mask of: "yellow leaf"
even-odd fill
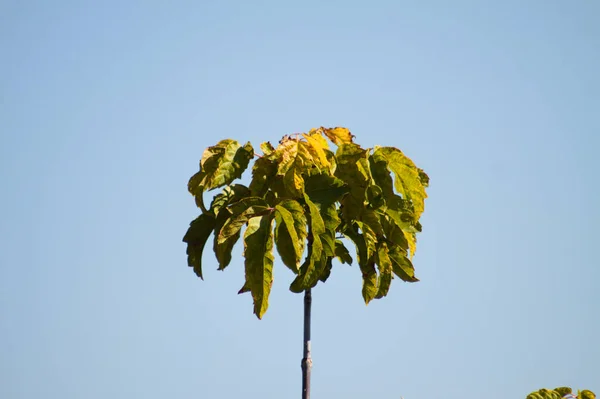
[[[306,139],[309,146],[309,150],[314,154],[313,158],[318,164],[321,168],[329,168],[331,165],[327,157],[326,150],[330,150],[327,142],[323,136],[319,134],[303,134],[303,137]]]
[[[411,261],[416,251],[416,235],[413,233],[402,230],[403,233],[408,243],[410,255],[410,256]]]
[[[335,144],[338,145],[344,143],[352,143],[354,136],[350,133],[349,129],[341,127],[335,127],[333,128],[321,128],[323,133]]]
[[[296,159],[298,152],[298,141],[293,139],[287,139],[280,144],[275,150],[274,154],[278,159],[278,175],[285,175],[287,172],[293,165]]]

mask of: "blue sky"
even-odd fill
[[[2,183],[0,241],[0,398],[283,398],[300,396],[302,297],[287,291],[292,274],[277,262],[271,305],[262,322],[253,317],[250,296],[236,294],[244,279],[240,247],[226,272],[218,272],[211,253],[205,255],[205,281],[198,280],[187,265],[182,235],[198,211],[185,187],[205,147],[229,137],[255,144],[319,126],[347,126],[364,146],[387,145],[399,147],[431,175],[431,184],[415,264],[421,282],[411,285],[395,280],[388,297],[365,306],[360,295],[361,277],[356,266],[336,265],[329,281],[313,290],[313,398],[458,398],[477,395],[493,399],[521,398],[534,389],[566,385],[600,391],[600,297],[597,252],[600,195],[598,185],[600,134],[600,4],[596,1],[319,1],[287,2],[29,1],[0,1],[0,178]]]

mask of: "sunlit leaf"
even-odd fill
[[[321,128],[323,133],[335,144],[338,145],[345,143],[351,143],[354,137],[347,128],[339,127],[332,128]]]
[[[411,259],[413,258],[416,251],[416,234],[414,233],[408,232],[403,230],[403,233],[408,244],[410,257]]]
[[[303,134],[303,136],[306,140],[308,144],[308,148],[316,165],[323,169],[332,167],[329,161],[327,152],[329,152],[329,147],[326,140],[319,134],[314,133],[312,134]]]
[[[527,399],[561,399],[562,397],[559,393],[554,390],[542,389],[538,390],[540,391],[534,392],[533,392],[527,396]]]
[[[581,399],[596,399],[596,394],[589,390],[583,390],[579,392],[578,398]]]
[[[263,152],[266,155],[270,155],[274,150],[274,148],[269,141],[260,144],[260,147]]]
[[[247,227],[244,234],[244,250],[246,282],[254,300],[254,312],[260,320],[268,308],[268,301],[271,289],[273,278],[273,236],[271,231],[273,218],[272,214],[261,216],[249,218]]]
[[[406,157],[399,149],[391,147],[381,147],[375,149],[373,156],[375,157],[380,156],[385,159],[387,165],[394,175],[394,182],[395,188],[403,197],[412,201],[414,207],[415,217],[417,221],[424,209],[424,201],[427,196],[422,179],[428,184],[429,180],[424,173],[418,169],[410,158]]]
[[[288,138],[281,143],[276,149],[275,152],[278,157],[278,165],[277,174],[282,176],[286,175],[288,171],[295,163],[298,152],[298,147],[299,141],[292,138]]]
[[[302,176],[296,167],[291,167],[284,176],[283,180],[286,191],[293,197],[299,198],[303,196],[304,192],[304,180]]]
[[[220,141],[217,145],[207,148],[204,153],[200,165],[200,171],[191,178],[188,184],[188,190],[195,196],[201,195],[202,191],[207,191],[230,184],[234,180],[240,177],[248,165],[250,160],[254,157],[254,150],[249,142],[242,147],[236,140],[227,139]]]

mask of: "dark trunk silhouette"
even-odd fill
[[[306,289],[304,297],[304,322],[303,357],[301,365],[302,371],[302,399],[310,399],[310,383],[312,363],[311,354],[311,308],[312,300],[311,289]]]

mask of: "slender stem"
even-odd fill
[[[201,192],[196,196],[197,204],[205,215],[206,213],[207,215],[208,211],[205,206],[204,204],[203,197],[203,192]]]
[[[304,334],[303,357],[301,365],[302,371],[302,399],[310,399],[310,384],[312,363],[311,352],[311,310],[312,300],[311,289],[306,289],[304,297]]]

